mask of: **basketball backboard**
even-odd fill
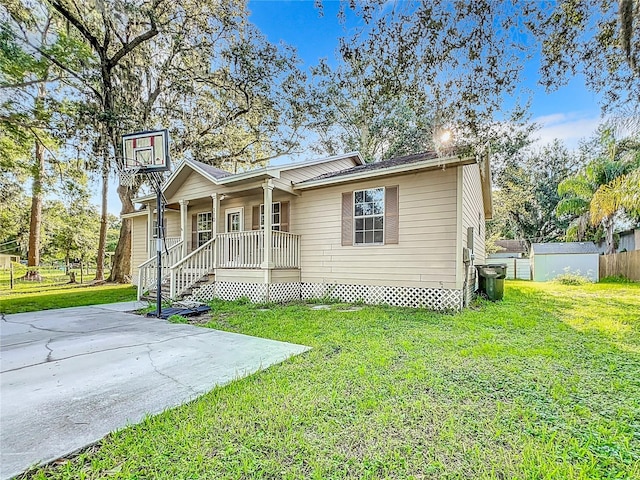
[[[123,136],[124,171],[137,170],[141,173],[159,171],[165,171],[170,169],[170,162],[168,150],[168,134],[167,130],[161,130],[157,131],[150,131],[128,134]]]

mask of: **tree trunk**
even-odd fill
[[[38,267],[40,260],[40,251],[43,197],[43,181],[45,174],[45,149],[41,142],[36,139],[35,144],[35,158],[36,164],[33,173],[33,180],[30,219],[28,256],[28,267]],[[43,280],[36,268],[28,270],[24,278],[25,280],[38,281]]]
[[[129,283],[131,279],[131,220],[123,217],[122,221],[118,243],[113,257],[112,268],[108,281],[120,283]],[[130,188],[120,185],[117,189],[118,194],[123,206],[121,214],[134,212],[134,208],[130,194]]]
[[[97,255],[97,259],[95,281],[104,281],[104,265],[106,246],[107,229],[108,199],[108,185],[110,168],[108,155],[107,142],[103,140],[103,154],[102,177],[101,215],[100,224],[99,241]]]
[[[607,251],[606,254],[611,254],[615,253],[615,247],[613,235],[614,225],[613,216],[603,218],[603,225],[605,229],[605,235]]]

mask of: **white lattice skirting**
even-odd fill
[[[324,284],[301,283],[301,295],[302,299],[323,298],[333,299],[349,303],[362,302],[366,304],[384,304],[416,308],[425,308],[435,310],[450,310],[459,311],[462,307],[463,294],[461,290],[396,286],[347,285],[343,284],[328,285]]]
[[[441,311],[446,310],[458,311],[462,308],[464,294],[462,290],[395,286],[377,286],[337,284],[301,283],[296,282],[290,283],[261,284],[229,282],[215,282],[204,286],[185,299],[206,301],[215,298],[227,300],[233,300],[243,297],[249,298],[253,303],[270,302],[284,303],[297,300],[324,299],[349,303],[384,304],[416,308],[424,308]]]

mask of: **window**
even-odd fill
[[[153,219],[153,238],[158,238],[158,224],[157,219]],[[163,226],[164,224],[163,233],[163,237],[166,237],[166,225],[167,225],[166,221],[166,217],[164,218],[163,219]]]
[[[384,244],[384,236],[385,192],[384,188],[371,189],[356,191],[354,193],[354,242],[356,245],[367,244]]]
[[[280,231],[281,223],[281,202],[274,202],[272,205],[272,230]],[[260,204],[260,229],[264,229],[264,204]]]
[[[212,238],[212,213],[210,212],[197,213],[197,241],[198,247],[204,244]]]

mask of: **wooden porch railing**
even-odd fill
[[[180,237],[165,237],[165,242],[166,248],[169,249],[179,243],[183,243]],[[155,255],[157,242],[156,238],[149,241],[148,250],[149,256]]]
[[[138,267],[139,276],[138,283],[138,299],[140,299],[145,291],[155,288],[157,285],[157,259],[154,255]],[[171,266],[178,262],[182,255],[182,241],[178,241],[166,250],[162,252],[161,258],[162,266],[161,277],[164,281],[169,275]]]
[[[256,230],[257,231],[234,232],[230,233],[218,234],[216,237],[218,241],[217,252],[218,268],[260,268],[263,262],[264,244],[264,237],[262,231]]]
[[[178,242],[169,249],[169,255],[163,254],[162,280],[169,279],[170,289],[170,296],[173,300],[183,293],[196,282],[216,268],[261,268],[264,261],[264,231],[248,231],[219,234],[215,237],[182,259],[182,242]],[[271,268],[299,268],[300,262],[300,236],[286,232],[272,231]],[[139,266],[138,298],[144,291],[154,288],[156,284],[156,261],[155,256]]]
[[[217,234],[217,268],[261,268],[264,261],[264,230],[251,231]],[[271,231],[272,239],[271,258],[272,268],[299,268],[300,263],[299,259],[300,253],[299,240],[300,236],[292,233],[276,231]]]
[[[179,295],[205,275],[214,270],[215,266],[215,244],[216,238],[210,240],[170,267],[170,298],[174,299]]]
[[[272,253],[271,258],[275,268],[299,268],[300,264],[300,236],[288,232],[272,231]]]

